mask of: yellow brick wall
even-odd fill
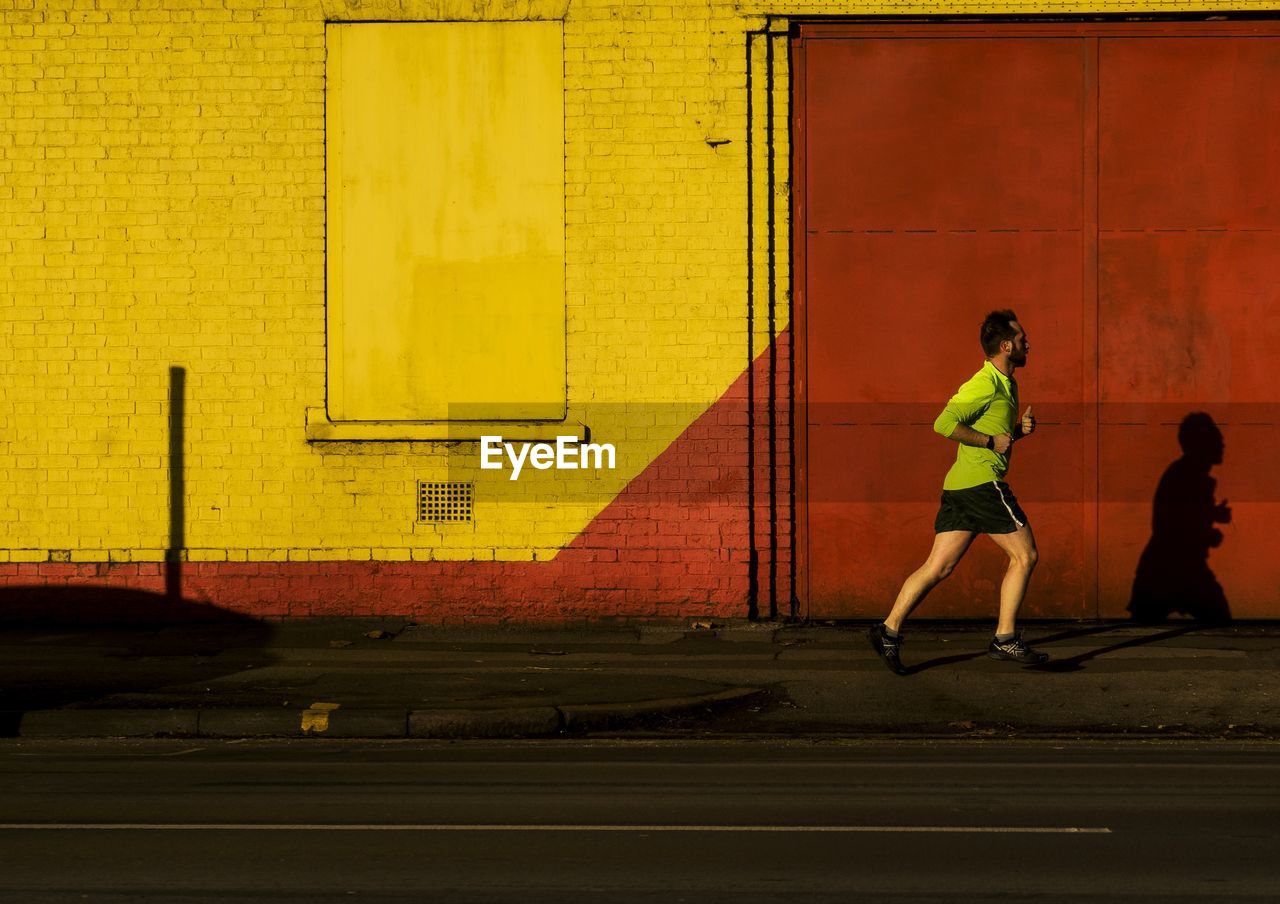
[[[0,453],[0,561],[156,561],[168,544],[168,369],[186,368],[186,544],[196,560],[436,559],[542,559],[554,553],[744,370],[746,363],[746,32],[766,27],[766,15],[980,13],[1273,8],[1267,3],[826,3],[576,0],[566,3],[390,0],[5,0],[0,18]],[[603,478],[535,473],[513,485],[504,473],[478,472],[474,443],[306,443],[305,409],[323,404],[325,387],[324,19],[518,18],[564,12],[568,389],[571,417],[591,424],[593,439],[618,445],[619,470]],[[765,43],[753,42],[755,351],[765,350]],[[786,327],[786,40],[775,39],[775,116],[778,330]],[[474,478],[478,487],[475,525],[415,525],[415,482]]]

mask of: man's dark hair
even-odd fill
[[[980,332],[980,342],[985,353],[988,357],[992,357],[999,353],[1000,343],[1006,340],[1011,340],[1017,335],[1017,331],[1010,325],[1018,318],[1012,310],[1004,309],[991,312],[987,314],[982,324]]]

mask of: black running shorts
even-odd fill
[[[988,534],[1012,533],[1028,523],[1026,516],[1007,483],[993,481],[978,486],[957,490],[944,490],[941,499],[941,505],[935,521],[935,532],[958,531],[969,531]]]

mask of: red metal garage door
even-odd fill
[[[1009,478],[1031,516],[1043,556],[1025,614],[1061,617],[1123,617],[1136,597],[1143,611],[1220,608],[1224,597],[1237,617],[1275,614],[1280,558],[1259,554],[1280,524],[1280,486],[1265,464],[1276,437],[1272,413],[1280,370],[1267,345],[1280,331],[1280,243],[1280,180],[1271,164],[1280,148],[1280,31],[1263,23],[1181,23],[1174,25],[819,27],[803,29],[795,42],[797,328],[806,426],[800,478],[805,515],[801,577],[810,616],[871,616],[885,613],[901,581],[928,551],[941,481],[956,448],[929,429],[946,398],[982,363],[976,326],[991,307],[1015,307],[1033,340],[1030,365],[1018,374],[1022,398],[1035,405],[1044,429],[1019,449]],[[981,540],[953,579],[934,592],[922,615],[991,616],[1004,556]],[[1230,525],[1205,523],[1225,516],[1213,495],[1233,494]],[[1197,451],[1180,456],[1177,436],[1183,421]],[[1227,447],[1221,464],[1210,460],[1218,431]]]
[[[1101,616],[1123,617],[1131,600],[1158,617],[1173,606],[1211,616],[1225,604],[1236,617],[1280,616],[1280,517],[1275,403],[1280,396],[1280,72],[1280,36],[1115,38],[1099,42],[1099,161],[1100,517],[1099,550]],[[1229,499],[1230,524],[1214,524],[1214,503]],[[1194,429],[1183,430],[1189,450],[1184,456],[1177,437],[1184,422]],[[1160,487],[1154,526],[1152,500]]]

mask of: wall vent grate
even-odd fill
[[[454,523],[471,522],[473,513],[474,484],[467,482],[434,482],[418,481],[418,521],[430,523]]]

